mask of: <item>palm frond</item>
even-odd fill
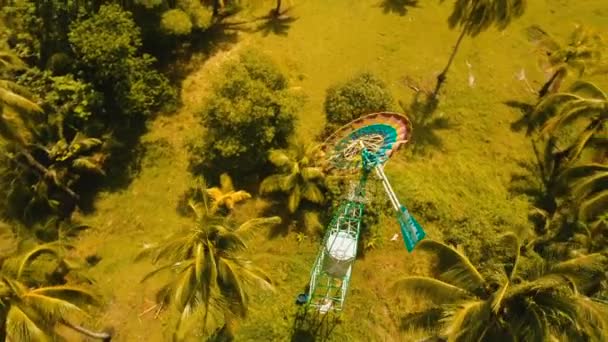
[[[38,113],[42,113],[43,109],[36,103],[29,99],[32,95],[25,88],[20,86],[15,83],[5,80],[0,80],[0,102],[16,110],[25,112]]]
[[[407,277],[397,281],[392,285],[391,292],[398,292],[405,291],[413,295],[421,295],[432,300],[436,305],[456,303],[461,300],[470,299],[475,297],[475,295],[466,290],[439,280],[427,277],[413,276],[411,277]]]
[[[183,269],[180,275],[173,286],[172,291],[172,296],[171,296],[174,306],[182,313],[186,307],[190,305],[195,295],[196,278],[195,269],[191,263],[190,266]]]
[[[608,100],[608,96],[603,90],[593,83],[586,81],[577,80],[570,87],[570,92],[577,93],[581,93],[595,99]]]
[[[62,251],[60,245],[56,243],[48,243],[50,244],[45,244],[38,246],[30,251],[25,255],[23,257],[20,263],[17,274],[17,279],[20,278],[25,268],[34,260],[38,257],[43,254],[50,254],[57,258],[61,258]]]
[[[583,326],[586,333],[591,336],[591,340],[600,341],[604,341],[608,340],[608,306],[605,302],[601,302],[584,296],[576,296],[574,299],[576,305],[578,309],[579,321]]]
[[[485,279],[473,265],[468,258],[450,246],[434,240],[428,239],[419,242],[418,249],[434,253],[438,256],[439,260],[438,271],[441,272],[441,278],[449,283],[473,293],[477,294],[481,288],[485,286]]]
[[[608,165],[604,164],[596,163],[587,163],[585,164],[579,165],[568,168],[565,170],[558,176],[561,182],[566,184],[571,183],[576,180],[589,176],[599,171],[599,172],[604,171],[608,172]]]
[[[245,317],[247,312],[248,306],[247,296],[244,287],[244,285],[239,275],[239,265],[233,260],[222,258],[218,262],[218,276],[220,280],[220,291],[223,291],[227,297],[231,299],[232,303],[230,307],[230,311],[240,317]]]
[[[302,197],[307,200],[313,203],[322,204],[325,198],[322,192],[316,184],[309,182],[307,182],[303,184]]]
[[[29,317],[18,305],[12,305],[8,311],[6,319],[6,338],[10,341],[39,341],[41,342],[52,341],[48,334],[43,331],[36,323],[36,322]]]
[[[155,276],[161,273],[166,271],[171,270],[175,271],[180,269],[181,268],[189,267],[190,265],[189,263],[185,261],[180,261],[182,262],[178,262],[165,265],[158,267],[145,275],[144,276],[140,281],[142,283]]]
[[[105,172],[97,161],[91,157],[80,157],[72,160],[72,167],[77,170],[87,171],[90,172],[95,173],[99,175],[105,175]]]
[[[492,304],[492,311],[497,315],[502,307],[502,306],[505,295],[510,285],[510,283],[509,282],[505,282],[502,286],[500,290],[493,295]]]
[[[520,256],[520,249],[521,245],[520,240],[514,232],[510,232],[501,236],[502,241],[508,245],[510,252],[513,256],[513,261],[510,267],[506,267],[505,271],[507,271],[507,276],[509,280],[512,280],[516,274]]]
[[[268,155],[268,160],[274,165],[280,168],[292,163],[291,159],[285,150],[271,150]]]
[[[282,185],[284,182],[283,180],[284,176],[280,175],[272,175],[264,179],[260,185],[260,193],[262,194],[266,194],[274,192],[282,191]]]
[[[83,288],[67,285],[59,285],[57,286],[50,286],[38,288],[30,291],[29,294],[34,294],[47,296],[55,298],[73,301],[80,301],[86,303],[96,303],[98,300],[97,296],[93,293]]]
[[[541,134],[545,135],[550,134],[556,134],[558,129],[575,121],[584,118],[592,118],[602,111],[606,105],[598,100],[579,100],[567,103],[564,107],[559,109],[559,114],[548,120],[541,129]]]
[[[608,187],[608,165],[602,165],[606,171],[601,172],[597,172],[587,177],[581,179],[573,184],[572,194],[576,198],[581,202],[585,199],[591,194],[597,191],[604,190]]]
[[[604,190],[595,194],[586,200],[580,205],[578,213],[578,217],[583,221],[588,221],[596,215],[600,214],[605,213],[608,206],[608,190]]]
[[[85,312],[80,308],[74,304],[68,301],[43,295],[33,293],[29,293],[22,297],[23,303],[29,308],[35,310],[43,322],[57,322],[64,319],[67,320],[70,318],[85,315]]]
[[[206,189],[206,192],[209,196],[213,202],[219,202],[222,198],[225,195],[219,187],[213,187],[211,188]]]
[[[301,191],[300,186],[299,184],[295,184],[290,194],[289,194],[287,206],[290,213],[295,213],[299,207],[301,199]]]
[[[251,194],[243,190],[239,190],[239,191],[234,192],[229,195],[226,200],[226,205],[229,209],[233,209],[235,204],[242,201],[252,198]]]
[[[224,173],[220,175],[220,187],[223,193],[228,193],[235,190],[234,189],[233,183],[231,177],[226,173]]]
[[[599,253],[596,253],[579,257],[558,263],[552,266],[549,273],[568,277],[576,286],[579,292],[586,293],[606,278],[605,270],[608,268],[608,257]]]
[[[87,152],[94,148],[103,144],[103,141],[97,138],[90,138],[79,132],[74,136],[69,146],[70,150],[82,152]]]
[[[318,179],[322,179],[326,176],[325,175],[321,168],[315,167],[303,167],[301,170],[302,177],[306,180],[308,181]]]
[[[445,316],[442,320],[446,326],[445,331],[449,341],[461,341],[480,340],[488,329],[489,319],[491,312],[491,308],[488,301],[476,300],[471,300],[466,302],[451,306],[445,312]]]
[[[248,220],[239,226],[235,231],[239,236],[246,237],[254,231],[261,228],[274,226],[280,224],[282,221],[279,216],[275,216],[271,217],[256,218]]]

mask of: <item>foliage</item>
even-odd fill
[[[605,44],[600,34],[588,28],[581,25],[577,25],[567,41],[561,44],[556,41],[547,33],[538,26],[534,25],[527,28],[528,38],[540,48],[546,58],[546,63],[552,72],[552,75],[538,93],[541,98],[547,95],[558,91],[563,81],[571,71],[575,71],[578,77],[582,77],[585,74],[591,74],[601,71],[602,67],[606,66],[602,58],[602,53],[605,48]]]
[[[166,78],[152,68],[156,60],[148,55],[137,56],[138,51],[141,46],[140,32],[128,11],[123,11],[118,5],[103,5],[97,14],[73,24],[69,35],[69,39],[82,71],[84,78],[91,82],[106,95],[107,106],[112,110],[117,110],[129,116],[138,115],[148,115],[164,106],[169,105],[175,100],[176,94]]]
[[[417,248],[434,253],[439,258],[436,277],[407,277],[395,283],[394,287],[428,297],[434,304],[432,310],[441,312],[442,333],[451,341],[483,340],[544,340],[563,333],[573,339],[605,339],[608,323],[606,319],[607,305],[586,296],[594,293],[595,286],[605,275],[602,271],[608,261],[607,257],[596,253],[553,265],[545,272],[539,272],[539,276],[531,279],[523,279],[518,276],[518,265],[521,257],[519,241],[513,233],[502,236],[504,246],[508,246],[504,268],[490,268],[480,271],[458,250],[433,240],[423,240]]]
[[[87,19],[74,23],[69,33],[69,39],[73,50],[84,70],[90,69],[93,74],[91,79],[102,84],[115,81],[123,77],[124,73],[128,72],[125,61],[136,54],[141,45],[140,31],[133,20],[130,13],[122,10],[118,5],[106,5],[101,7],[98,13]]]
[[[590,161],[583,157],[586,150],[606,151],[605,127],[608,116],[608,96],[599,88],[591,83],[579,81],[572,85],[569,92],[549,95],[540,103],[530,117],[530,122],[536,126],[541,126],[540,134],[546,137],[544,142],[545,146],[542,154],[538,152],[538,165],[544,189],[540,194],[545,200],[539,207],[537,211],[543,218],[545,222],[544,226],[554,230],[551,239],[563,228],[563,220],[573,215],[579,223],[587,224],[595,230],[601,226],[600,217],[606,210],[608,203],[606,199],[606,164]],[[571,220],[567,226],[576,228],[580,226]],[[574,234],[571,227],[569,235]],[[559,144],[567,144],[560,148]],[[587,235],[591,235],[591,231],[587,231]],[[553,216],[559,210],[559,215]]]
[[[107,339],[112,335],[103,332],[99,333],[93,332],[74,323],[87,316],[84,310],[85,305],[98,303],[96,295],[82,287],[71,285],[48,285],[44,283],[33,283],[29,273],[24,271],[34,259],[45,253],[51,254],[61,258],[60,246],[56,244],[48,244],[34,247],[21,256],[11,254],[2,256],[3,264],[0,270],[1,277],[0,284],[0,295],[2,299],[2,305],[0,309],[0,338],[13,341],[52,341],[56,336],[56,329],[59,324],[66,326],[91,337]],[[16,273],[11,271],[9,261],[14,259],[19,266]],[[68,265],[63,261],[63,265]],[[47,276],[51,276],[50,272]]]
[[[52,76],[51,72],[47,71],[42,71],[36,68],[31,68],[18,77],[18,82],[29,89],[40,98],[44,99],[43,105],[45,112],[49,113],[49,121],[54,125],[71,128],[73,130],[91,130],[94,126],[98,126],[103,123],[103,95],[96,91],[92,85],[81,80],[75,79],[73,75],[69,74],[64,76]]]
[[[177,7],[179,8],[188,15],[193,29],[204,30],[210,27],[212,23],[212,11],[211,11],[199,1],[195,0],[177,0]]]
[[[324,105],[327,125],[326,131],[330,132],[351,121],[358,118],[362,115],[380,111],[386,111],[393,107],[393,99],[385,83],[377,77],[370,73],[361,73],[342,83],[330,87],[327,91]]]
[[[171,303],[180,314],[174,336],[181,337],[192,323],[188,323],[193,318],[197,319],[197,326],[202,324],[204,333],[208,325],[209,314],[213,306],[224,315],[224,325],[230,325],[232,319],[245,317],[248,309],[248,296],[245,285],[258,284],[268,287],[271,281],[265,274],[240,256],[247,248],[245,237],[255,229],[280,223],[280,217],[259,218],[251,219],[239,225],[228,217],[217,216],[208,205],[207,193],[203,187],[201,202],[191,202],[191,207],[196,214],[196,224],[190,229],[179,232],[169,237],[163,242],[144,249],[139,257],[150,256],[155,263],[165,259],[168,263],[147,275],[142,281],[163,271],[171,271],[175,276],[159,291],[158,298],[164,303]]]
[[[163,13],[161,20],[161,26],[163,30],[170,34],[179,36],[180,35],[187,35],[191,33],[192,29],[192,23],[188,15],[183,11],[179,9],[173,9]]]
[[[197,167],[208,168],[220,165],[233,174],[244,174],[259,170],[265,163],[268,150],[284,147],[294,127],[294,117],[299,101],[287,88],[287,81],[274,64],[264,54],[251,50],[242,53],[237,60],[230,62],[222,68],[222,74],[227,75],[215,85],[214,93],[202,111],[202,120],[207,130],[204,142],[195,147],[196,152],[193,161]]]
[[[222,206],[229,210],[233,210],[236,203],[249,199],[252,196],[247,192],[243,190],[235,191],[232,180],[227,173],[220,174],[220,186],[207,189],[207,193],[211,199],[212,203],[210,210],[213,213],[217,212]]]
[[[467,34],[471,36],[475,36],[484,31],[493,25],[499,30],[503,30],[510,24],[512,20],[522,16],[526,7],[526,0],[455,0],[453,10],[448,20],[450,28],[460,27]]]
[[[263,180],[260,186],[260,193],[265,194],[276,192],[280,192],[287,195],[287,208],[291,214],[295,213],[298,209],[302,200],[306,200],[312,203],[319,204],[324,203],[325,197],[320,186],[323,184],[325,175],[323,170],[318,164],[321,160],[320,152],[317,145],[301,143],[296,143],[290,150],[272,150],[269,152],[268,159],[278,170],[277,174],[269,176]]]

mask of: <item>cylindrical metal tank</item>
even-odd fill
[[[330,275],[339,278],[345,276],[349,268],[353,262],[356,256],[356,252],[357,242],[355,237],[348,233],[343,231],[329,233],[325,248],[326,250],[324,264],[324,271]]]

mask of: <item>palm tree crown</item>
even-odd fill
[[[597,338],[604,341],[608,322],[608,306],[585,296],[597,287],[598,280],[602,279],[607,262],[606,256],[595,254],[574,259],[554,265],[549,271],[529,281],[518,276],[519,251],[520,245],[514,234],[503,235],[504,246],[512,250],[504,269],[486,269],[483,275],[462,253],[442,243],[431,240],[421,242],[419,249],[435,253],[439,259],[437,278],[423,277],[407,277],[395,282],[395,287],[430,297],[436,305],[430,313],[439,313],[442,333],[450,341],[492,341],[499,340],[544,341],[558,334],[564,334],[572,338]]]
[[[236,203],[249,199],[252,196],[247,192],[243,190],[235,191],[231,177],[226,173],[220,174],[220,186],[207,189],[207,194],[211,197],[212,203],[211,211],[216,212],[222,206],[229,210],[233,210]]]
[[[265,273],[238,255],[247,249],[245,240],[247,235],[257,228],[277,224],[281,221],[279,217],[255,218],[238,225],[228,217],[217,216],[209,207],[206,192],[203,192],[203,204],[192,207],[197,217],[196,225],[189,229],[174,234],[162,242],[144,249],[139,257],[150,255],[154,264],[165,259],[167,263],[145,276],[143,281],[163,271],[171,271],[174,275],[171,281],[162,287],[159,292],[159,300],[171,303],[181,314],[175,336],[181,335],[191,318],[196,318],[193,313],[203,313],[203,325],[206,329],[210,310],[217,306],[225,317],[225,324],[234,317],[246,317],[248,305],[247,285],[258,284],[270,288],[271,280]]]
[[[325,198],[319,186],[324,179],[325,176],[322,168],[316,165],[318,161],[318,151],[314,146],[310,145],[298,144],[291,150],[272,150],[269,154],[269,161],[279,169],[277,174],[269,176],[263,180],[260,186],[260,192],[263,194],[274,192],[281,192],[288,195],[288,199],[287,206],[290,213],[295,213],[299,207],[302,199],[319,204],[323,202]]]

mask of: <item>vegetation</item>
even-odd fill
[[[0,339],[9,340],[245,340],[296,340],[301,332],[324,340],[409,341],[430,337],[447,341],[546,340],[599,341],[608,339],[608,254],[608,184],[606,48],[606,3],[602,0],[551,3],[514,0],[455,0],[449,4],[394,0],[277,1],[211,0],[47,1],[15,0],[1,2],[0,19],[0,231],[0,325]],[[394,110],[397,102],[411,121],[415,134],[407,147],[392,156],[385,170],[398,196],[429,234],[411,255],[404,251],[397,222],[381,183],[372,175],[367,184],[365,210],[346,306],[338,321],[330,317],[304,330],[293,298],[306,286],[328,217],[359,175],[327,173],[318,140],[367,113]],[[433,75],[446,51],[445,35],[458,27],[457,41],[433,88]],[[111,331],[94,332],[85,327],[111,326]],[[528,125],[527,134],[517,132],[522,123]],[[145,256],[151,263],[133,262]]]
[[[142,252],[141,256],[150,255],[155,263],[164,259],[169,262],[144,277],[143,281],[163,271],[172,271],[173,279],[159,290],[157,298],[163,303],[171,303],[180,314],[174,336],[181,340],[188,331],[194,328],[188,321],[194,317],[199,319],[197,325],[202,325],[202,333],[206,335],[210,311],[214,308],[223,314],[223,335],[232,336],[235,318],[244,318],[248,310],[247,284],[256,283],[266,286],[271,285],[271,279],[244,259],[239,254],[247,249],[244,239],[246,235],[255,229],[280,223],[280,217],[274,217],[250,219],[237,226],[229,217],[217,216],[210,206],[204,191],[201,202],[192,204],[191,208],[196,213],[196,223],[193,228],[174,234],[158,245],[150,246]],[[202,322],[201,315],[194,315],[197,310],[202,311]]]
[[[324,105],[326,116],[326,132],[332,132],[341,126],[365,114],[389,110],[393,105],[393,99],[384,82],[372,74],[368,73],[361,73],[348,80],[347,82],[335,85],[328,89]]]
[[[537,26],[532,26],[527,29],[530,40],[537,44],[546,57],[546,62],[551,73],[551,76],[539,91],[539,97],[542,98],[559,90],[560,86],[571,70],[576,72],[577,76],[581,77],[586,73],[594,73],[602,70],[603,61],[602,58],[602,51],[605,47],[600,34],[592,31],[584,26],[578,25],[573,32],[565,44],[560,44],[554,40],[543,30]]]
[[[266,151],[273,148],[286,147],[287,139],[293,131],[298,98],[288,90],[286,79],[268,58],[258,52],[252,50],[244,52],[234,61],[224,66],[222,73],[227,77],[215,85],[215,93],[203,110],[202,115],[203,124],[208,128],[205,137],[205,142],[197,147],[195,154],[201,156],[202,160],[196,160],[197,165],[221,165],[231,173],[246,174],[260,169],[266,161]]]
[[[516,236],[512,233],[504,236],[505,250],[511,249],[508,262],[503,269],[487,269],[488,274],[484,275],[462,254],[453,248],[439,242],[427,240],[420,243],[419,249],[432,252],[438,255],[437,279],[426,277],[407,277],[394,284],[398,288],[429,296],[437,306],[431,308],[426,314],[433,316],[428,321],[434,323],[441,317],[441,335],[452,341],[491,340],[501,339],[542,341],[551,338],[566,337],[570,340],[605,340],[608,307],[607,303],[586,297],[596,291],[597,277],[605,277],[603,271],[608,260],[604,255],[594,254],[556,264],[532,280],[520,277],[520,245]]]
[[[295,145],[292,150],[271,150],[268,157],[269,161],[278,168],[279,172],[264,179],[260,185],[260,193],[265,194],[276,192],[281,192],[287,195],[287,208],[289,213],[293,214],[299,209],[301,201],[304,200],[317,204],[322,204],[324,200],[324,196],[320,186],[323,182],[325,176],[323,169],[315,164],[319,159],[319,151],[317,146],[311,144],[307,145],[302,142]]]

